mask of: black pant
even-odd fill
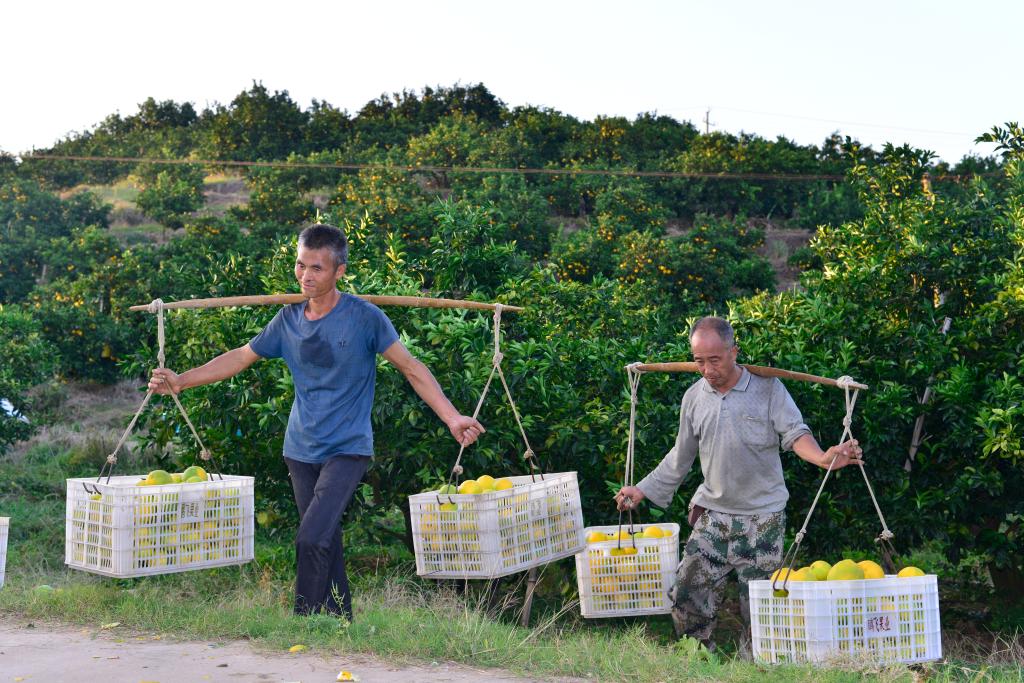
[[[352,600],[345,567],[342,535],[340,524],[345,511],[370,462],[370,457],[339,455],[320,463],[306,463],[286,458],[300,519],[296,540],[297,569],[294,612],[302,615],[324,611],[352,619]],[[340,607],[336,595],[341,599]]]

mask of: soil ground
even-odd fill
[[[518,683],[551,680],[567,683],[583,679],[547,679],[525,678],[501,670],[479,669],[447,662],[435,662],[406,666],[363,654],[326,656],[308,652],[293,653],[261,651],[246,641],[176,641],[158,634],[138,635],[118,633],[118,629],[78,629],[47,624],[20,622],[0,616],[0,680],[33,683],[68,681],[115,683],[281,683],[316,683],[336,681],[341,670],[348,671],[363,683],[477,683],[487,681]]]

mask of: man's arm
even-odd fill
[[[486,429],[473,417],[461,415],[446,396],[430,371],[422,362],[412,356],[400,341],[396,341],[381,354],[385,359],[401,371],[417,394],[438,416],[448,427],[455,439],[463,446],[471,445]]]
[[[833,470],[854,464],[863,465],[862,451],[857,440],[852,439],[841,444],[830,447],[827,451],[823,451],[812,434],[802,434],[792,445],[793,451],[802,459],[827,470],[834,457],[836,462],[832,466]]]
[[[826,469],[835,456],[834,470],[852,464],[862,464],[862,452],[856,440],[851,440],[823,451],[805,423],[799,410],[791,396],[779,380],[775,379],[773,383],[773,391],[770,401],[771,418],[776,431],[781,437],[783,449],[792,449],[801,459]]]
[[[149,384],[149,389],[160,394],[180,393],[184,389],[213,383],[234,376],[262,358],[247,344],[219,355],[204,365],[187,371],[179,375],[167,368],[157,368],[153,370]]]
[[[615,495],[615,501],[619,510],[627,510],[634,507],[647,497],[661,507],[666,507],[671,503],[672,497],[690,470],[698,452],[698,441],[687,414],[691,409],[685,395],[680,408],[680,420],[675,444],[664,457],[657,467],[635,486],[624,487]]]

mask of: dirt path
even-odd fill
[[[364,655],[323,656],[312,653],[271,653],[260,651],[245,641],[214,642],[172,641],[159,636],[137,636],[118,634],[116,630],[79,629],[15,621],[7,617],[0,617],[0,681],[31,683],[74,681],[85,683],[274,683],[324,683],[336,681],[341,670],[349,671],[362,683],[464,683],[490,681],[517,683],[557,680],[566,683],[576,679],[539,679],[518,677],[506,671],[479,669],[451,663],[436,663],[414,666],[399,666],[375,657]]]

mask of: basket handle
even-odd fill
[[[95,482],[99,483],[105,474],[108,485],[117,461],[117,455],[135,426],[140,416],[145,409],[155,392],[151,388],[147,393],[128,426],[120,438],[115,448],[107,457]],[[172,392],[171,396],[200,448],[199,458],[205,462],[212,463],[212,469],[217,477],[224,480],[219,465],[203,442],[188,415],[177,394]],[[148,311],[157,315],[158,348],[157,359],[159,368],[165,368],[164,304],[161,299],[156,299],[149,304]],[[99,493],[98,489],[83,482],[86,491],[92,494]]]
[[[504,355],[501,351],[501,317],[503,305],[497,302],[494,306],[493,324],[494,351],[492,357],[491,370],[477,403],[472,418],[477,419],[492,382],[495,375],[499,377],[506,397],[516,421],[521,436],[525,446],[523,457],[529,464],[529,471],[532,481],[536,482],[538,475],[543,482],[544,478],[543,470],[536,455],[530,444],[518,410],[501,366]],[[461,464],[461,458],[467,446],[461,445],[447,482],[451,485],[456,485],[463,472]]]

